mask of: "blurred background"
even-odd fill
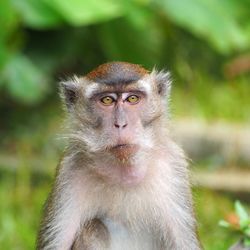
[[[60,139],[61,125],[64,117],[58,95],[58,81],[74,74],[83,75],[99,64],[109,61],[127,61],[140,64],[148,68],[166,69],[171,71],[173,80],[171,104],[172,116],[172,128],[175,138],[184,148],[190,158],[195,206],[197,213],[199,235],[206,250],[224,250],[239,239],[239,235],[218,226],[218,220],[225,218],[231,218],[235,200],[240,200],[249,212],[250,204],[250,50],[250,0],[119,0],[1,0],[0,5],[0,240],[1,249],[25,250],[34,248],[36,235],[43,205],[49,191],[57,164],[62,153],[64,142]]]

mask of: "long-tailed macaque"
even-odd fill
[[[114,62],[101,65],[83,77],[75,77],[61,83],[61,94],[67,113],[67,132],[68,144],[63,158],[58,168],[53,188],[46,204],[37,242],[37,249],[42,250],[153,250],[196,250],[201,249],[196,233],[196,224],[193,212],[191,194],[186,160],[182,151],[172,140],[168,131],[168,102],[170,90],[170,78],[167,72],[154,70],[150,72],[138,65],[122,62]]]

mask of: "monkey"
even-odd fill
[[[166,71],[148,70],[139,65],[125,62],[112,62],[103,64],[81,77],[76,77],[60,82],[60,92],[66,112],[66,131],[67,145],[62,159],[57,169],[54,183],[44,209],[44,213],[37,239],[37,250],[173,250],[200,250],[201,246],[196,231],[196,222],[193,210],[193,205],[189,177],[188,165],[184,152],[172,139],[169,130],[169,100],[171,85],[170,73]]]

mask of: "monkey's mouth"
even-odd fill
[[[112,148],[117,149],[122,149],[127,148],[135,145],[133,144],[127,144],[123,143],[125,144],[118,144]]]
[[[118,144],[111,148],[111,152],[120,160],[127,160],[138,151],[139,148],[138,145],[134,144]]]

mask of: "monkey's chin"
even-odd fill
[[[135,144],[119,144],[109,149],[109,152],[113,157],[109,159],[108,167],[103,168],[106,170],[102,173],[110,179],[110,181],[119,185],[128,187],[131,186],[135,186],[139,184],[143,181],[144,177],[146,176],[147,168],[145,165],[138,165],[136,159],[140,151],[140,146]]]

